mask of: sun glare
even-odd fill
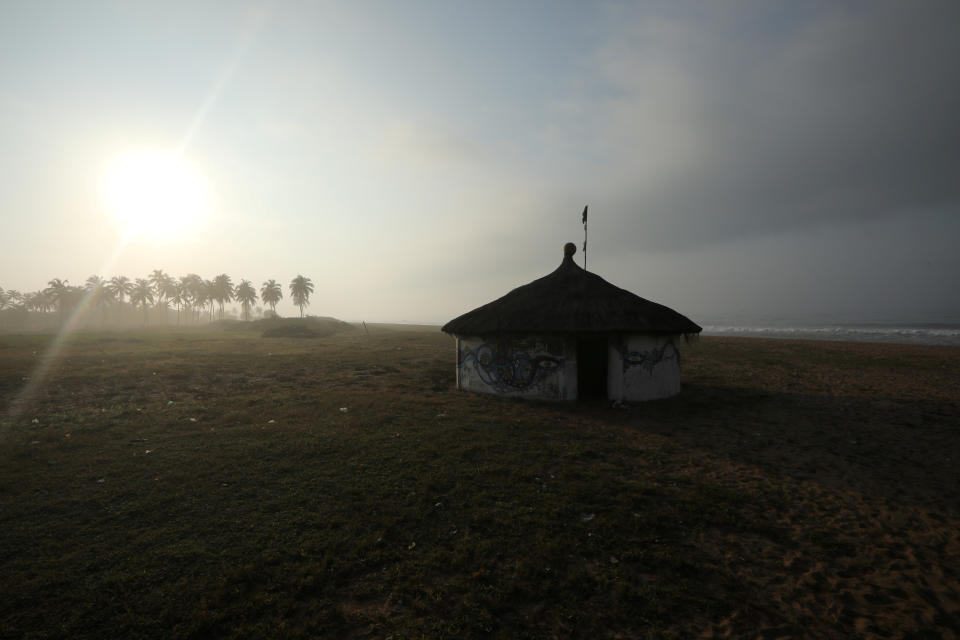
[[[208,186],[199,173],[176,153],[158,150],[143,150],[124,154],[113,161],[104,171],[101,182],[101,197],[104,208],[127,236],[147,240],[163,242],[177,242],[185,239],[199,228],[210,214],[210,196]]]

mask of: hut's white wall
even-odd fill
[[[492,338],[457,336],[457,389],[529,398],[552,400],[576,400],[577,379],[575,342],[559,337],[533,336]]]
[[[668,397],[678,394],[681,388],[681,363],[680,352],[676,345],[676,336],[627,335],[611,337],[608,350],[608,396],[611,400],[642,401]]]

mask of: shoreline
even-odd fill
[[[701,333],[697,339],[701,341],[743,341],[751,343],[761,343],[768,342],[774,344],[783,342],[790,343],[807,343],[821,345],[847,345],[871,347],[902,347],[930,349],[945,349],[951,351],[960,350],[960,344],[945,344],[921,342],[907,342],[855,339],[832,338],[799,336],[749,335],[730,333]],[[690,344],[696,344],[692,340]]]
[[[707,325],[701,335],[705,337],[734,337],[797,340],[795,339],[831,342],[843,342],[948,346],[960,346],[960,327],[943,325],[917,326],[888,325],[884,326],[870,325],[817,326],[811,327],[802,326],[786,327],[765,326],[747,327]]]

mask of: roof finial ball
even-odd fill
[[[565,258],[569,257],[571,258],[576,253],[577,249],[576,244],[569,242],[564,245],[563,250],[564,256]]]

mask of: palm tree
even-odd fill
[[[224,303],[232,301],[234,293],[231,278],[226,274],[219,274],[214,279],[212,289],[212,299],[216,300],[219,304],[220,313],[219,315],[221,321],[223,319],[224,309]]]
[[[158,307],[163,304],[164,295],[163,293],[162,286],[164,282],[169,276],[162,269],[154,269],[147,279],[152,287],[155,294]]]
[[[274,280],[271,279],[263,283],[261,290],[261,298],[264,303],[269,305],[274,316],[276,316],[275,306],[283,298],[282,290],[282,286]]]
[[[28,312],[35,309],[34,302],[35,298],[41,295],[40,292],[29,292],[20,295],[20,308]]]
[[[204,303],[210,305],[209,319],[208,323],[212,323],[215,298],[214,295],[214,283],[210,280],[203,280],[202,292]]]
[[[71,288],[67,283],[68,281],[55,278],[48,282],[48,288],[44,291],[56,305],[60,314],[61,325],[64,322],[66,309],[72,304]]]
[[[102,277],[95,275],[91,275],[86,281],[85,287],[87,290],[92,304],[100,308],[101,312],[101,326],[105,323],[106,308],[111,299],[111,295],[107,286],[107,282]]]
[[[167,317],[167,295],[169,291],[169,284],[172,280],[170,276],[160,269],[154,269],[147,279],[152,286],[156,297],[156,305],[158,309],[163,309],[163,315],[165,322]]]
[[[24,295],[17,290],[7,290],[6,294],[7,304],[10,308],[18,307],[22,307],[24,302]]]
[[[162,308],[164,320],[166,323],[167,315],[167,305],[170,298],[175,292],[175,287],[176,281],[162,270],[156,269],[151,274],[148,279],[154,289],[157,298],[156,305],[158,309]]]
[[[112,297],[118,301],[121,317],[125,297],[131,295],[134,284],[125,276],[120,275],[112,278],[108,283],[107,288]]]
[[[177,306],[177,326],[180,327],[180,317],[181,307],[187,299],[187,291],[182,279],[179,281],[175,281],[171,279],[171,289],[168,293],[168,300]]]
[[[154,303],[154,297],[153,290],[149,282],[145,279],[137,277],[136,282],[130,295],[130,301],[134,306],[140,304],[144,313],[144,326],[146,326],[148,318],[148,305]]]
[[[16,300],[14,298],[13,294],[20,295],[19,293],[13,290],[8,291],[4,291],[2,287],[0,287],[0,310],[9,309],[14,309]]]
[[[164,278],[160,284],[159,288],[164,298],[163,311],[164,309],[164,321],[167,322],[167,303],[173,301],[172,298],[177,294],[178,288],[178,282],[171,276],[164,274]]]
[[[49,313],[55,308],[55,301],[49,290],[41,290],[33,293],[33,307],[38,311],[45,314]]]
[[[198,274],[189,274],[180,278],[180,282],[184,289],[184,300],[185,306],[189,307],[191,311],[191,321],[193,317],[193,309],[197,310],[197,316],[196,323],[199,324],[199,310],[201,306],[203,280]]]
[[[42,314],[48,313],[53,306],[51,297],[45,289],[41,291],[31,292],[22,295],[22,305],[25,310],[30,311],[35,311]]]
[[[298,276],[292,280],[289,286],[292,300],[300,309],[300,317],[303,318],[303,308],[309,305],[309,298],[314,289],[310,279],[298,274]]]
[[[249,312],[250,308],[257,300],[257,294],[255,289],[249,281],[244,279],[237,285],[235,293],[235,299],[241,303],[244,319],[249,321]]]

